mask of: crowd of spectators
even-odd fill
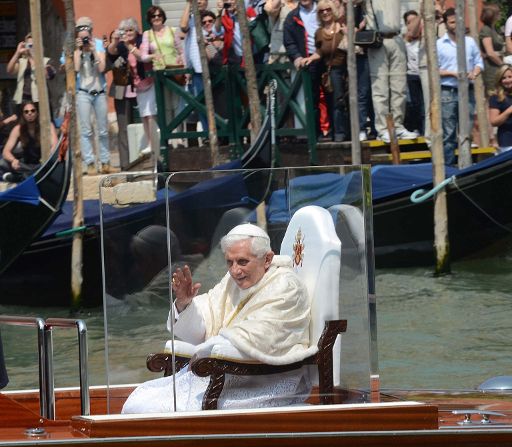
[[[84,16],[77,20],[73,61],[77,79],[77,106],[84,174],[117,172],[110,162],[107,111],[107,95],[113,98],[117,117],[120,169],[125,170],[130,166],[127,126],[135,121],[134,110],[138,110],[148,142],[157,125],[157,103],[153,78],[148,75],[149,71],[184,66],[193,73],[186,76],[183,87],[196,97],[203,89],[202,68],[195,21],[190,0],[187,1],[178,27],[166,26],[166,13],[160,6],[150,6],[145,15],[150,28],[143,32],[135,18],[125,18],[111,34],[100,39],[94,36],[92,19]],[[394,132],[399,139],[414,139],[423,134],[428,141],[430,133],[428,71],[421,14],[422,0],[418,8],[401,15],[400,0],[353,0],[356,31],[376,30],[383,39],[379,47],[355,46],[358,88],[359,141],[375,138],[390,143],[388,116],[392,117]],[[304,112],[315,114],[318,140],[341,142],[351,140],[348,95],[346,0],[245,0],[248,22],[262,19],[268,33],[268,45],[261,47],[256,38],[252,39],[254,62],[268,64],[292,62],[289,75],[293,81],[300,70],[307,70],[311,76],[314,107]],[[491,125],[497,127],[497,148],[508,151],[512,145],[512,66],[505,63],[512,62],[512,14],[507,20],[503,32],[496,27],[502,18],[499,5],[484,2],[480,17],[481,27],[478,43],[467,35],[465,39],[470,96],[468,117],[472,127],[475,101],[473,82],[480,74],[484,81]],[[38,95],[32,51],[32,37],[29,33],[18,46],[7,67],[8,72],[16,76],[16,88],[9,107],[3,97],[0,124],[3,150],[0,173],[5,179],[22,178],[30,173],[31,169],[19,170],[28,156],[33,171],[39,162],[41,148],[32,141],[38,130],[27,124],[31,108],[37,117]],[[458,75],[456,51],[456,17],[453,8],[445,8],[444,0],[431,0],[435,2],[438,63],[441,79],[445,164],[454,164],[457,141],[458,106]],[[222,64],[245,64],[237,4],[235,0],[197,0],[207,58],[212,70]],[[165,89],[166,121],[172,120],[184,106],[183,99]],[[28,128],[32,133],[30,155],[26,150],[19,130]],[[56,70],[49,59],[44,57],[47,80],[55,76]],[[225,106],[224,94],[214,93],[218,107]],[[196,116],[203,129],[207,129],[206,117],[201,112]],[[303,91],[298,91],[297,101],[305,108]],[[112,70],[112,81],[108,89],[105,73]],[[153,151],[150,144],[140,152],[148,155]],[[98,141],[98,161],[94,149],[95,136]]]

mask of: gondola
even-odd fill
[[[63,133],[60,138],[49,159],[31,176],[13,188],[0,194],[0,275],[4,274],[8,268],[34,240],[39,238],[57,217],[66,198],[68,193],[71,171],[70,157],[67,156],[68,148],[67,135]]]
[[[50,226],[50,222],[35,235],[36,239],[30,246],[28,241],[19,251],[26,250],[0,276],[0,288],[10,292],[2,295],[0,304],[16,304],[35,305],[43,303],[47,306],[70,306],[71,253],[73,204],[69,201],[58,205],[62,212]],[[207,207],[217,207],[217,220],[231,208],[242,206],[252,209],[263,199],[270,180],[267,173],[260,173],[246,178],[237,177],[232,184],[212,179],[212,183],[206,183],[178,196],[176,200],[184,199],[187,194],[192,196],[186,198],[198,204],[201,199]],[[100,257],[100,204],[98,200],[84,200],[83,270],[82,306],[95,306],[101,302],[102,277]],[[113,229],[116,236],[111,242],[120,246],[128,246],[127,238],[139,229],[165,220],[165,187],[156,192],[156,200],[121,210],[113,206],[107,206],[104,210],[107,229]],[[272,114],[267,112],[259,134],[255,141],[240,158],[213,169],[217,170],[257,169],[272,167],[274,156],[274,141],[272,125]],[[195,215],[190,215],[190,220],[199,222],[205,227],[205,231],[214,231],[217,222],[202,222],[199,209]],[[241,184],[247,190],[243,197],[238,191]],[[24,219],[29,220],[26,214]]]
[[[434,232],[433,197],[415,204],[410,196],[419,189],[432,190],[432,163],[406,165],[376,165],[371,168],[375,259],[376,267],[405,267],[434,265]],[[453,180],[446,185],[450,249],[450,258],[455,260],[475,254],[510,235],[512,228],[512,209],[507,205],[512,199],[512,150],[479,162],[464,170],[446,166],[446,178]],[[327,208],[339,204],[341,199],[350,200],[351,187],[361,179],[348,175],[342,176],[331,174],[306,176],[295,180],[303,185],[314,186],[315,192],[314,203]],[[268,212],[269,230],[276,240],[280,239],[286,221],[282,217],[284,212],[295,204],[287,202],[287,195],[282,192],[270,198]]]

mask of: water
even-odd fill
[[[512,296],[509,289],[512,279],[512,250],[505,254],[486,259],[457,262],[452,265],[454,274],[434,279],[429,268],[418,268],[378,270],[376,279],[378,320],[379,358],[382,386],[388,388],[471,389],[491,376],[512,375]],[[141,302],[117,306],[112,313],[115,317],[110,320],[110,344],[113,382],[122,383],[126,377],[136,382],[155,376],[145,370],[145,357],[151,351],[158,352],[168,337],[165,327],[168,305],[163,301],[149,304]],[[8,389],[37,387],[37,362],[35,338],[35,329],[3,327],[1,332],[11,381]],[[77,386],[78,380],[76,330],[55,329],[54,333],[56,386]],[[89,331],[90,381],[92,385],[105,383],[105,358],[103,338],[103,308],[94,308],[78,316],[86,321]],[[12,306],[0,306],[0,312],[5,315],[26,315],[48,317],[69,317],[69,310],[61,308],[28,308]],[[117,356],[122,356],[123,367],[115,368]]]

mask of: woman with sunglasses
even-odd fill
[[[333,89],[331,93],[326,92],[331,127],[334,131],[333,140],[337,142],[347,141],[348,133],[347,117],[345,99],[347,90],[346,39],[346,31],[345,26],[340,25],[339,21],[338,10],[330,0],[320,0],[317,5],[317,17],[320,26],[315,34],[315,42],[316,52],[303,61],[304,65],[308,65],[313,62],[322,59],[325,64],[331,83]]]
[[[143,62],[151,62],[153,70],[163,70],[170,67],[183,65],[183,57],[181,43],[179,38],[174,28],[166,26],[165,22],[167,18],[163,9],[154,5],[147,9],[146,19],[151,26],[150,30],[144,31],[140,51],[135,50],[135,55]],[[165,114],[166,122],[169,122],[177,115],[180,104],[180,100],[167,89],[164,90],[166,107]],[[156,97],[155,99],[155,116],[156,114]]]
[[[22,104],[22,113],[20,117],[19,122],[12,130],[4,147],[0,164],[0,173],[3,181],[15,182],[19,182],[33,173],[40,165],[41,154],[40,133],[40,128],[37,109],[34,101],[27,101]],[[52,148],[57,142],[57,133],[52,123],[50,126]]]
[[[507,151],[512,149],[512,65],[505,64],[500,67],[497,72],[495,88],[496,93],[489,98],[489,109],[490,125],[498,127],[497,135],[498,145],[499,152]]]

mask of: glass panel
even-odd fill
[[[183,331],[171,325],[174,335],[166,331],[171,296],[169,262],[173,271],[186,265],[190,266],[194,282],[201,283],[200,294],[210,290],[226,275],[227,265],[218,241],[238,223],[250,222],[267,229],[274,254],[284,250],[294,261],[293,268],[306,285],[308,296],[317,298],[312,306],[313,324],[305,324],[315,344],[326,320],[347,319],[347,331],[334,347],[334,396],[333,402],[369,401],[370,374],[378,374],[376,361],[372,364],[368,288],[367,242],[371,242],[371,217],[368,207],[371,202],[369,176],[365,167],[338,167],[190,172],[160,175],[155,200],[145,203],[129,203],[128,199],[115,206],[105,203],[105,198],[112,197],[113,191],[102,191],[103,237],[105,280],[105,304],[111,413],[119,412],[125,396],[131,388],[123,386],[163,376],[147,371],[144,360],[149,353],[163,352],[166,341],[174,339],[176,352],[184,347],[176,342]],[[310,374],[313,385],[312,393],[301,372],[293,371],[256,379],[239,379],[228,375],[220,407],[282,405],[307,401],[317,403],[320,399],[316,374]],[[254,360],[268,359],[270,363],[283,363],[282,354],[273,356],[271,348],[281,333],[269,322],[270,331],[262,329],[263,337],[230,339],[229,330],[222,332],[232,347],[217,346],[214,352],[230,353],[233,345],[242,353]],[[155,177],[111,176],[108,183],[141,202],[144,182],[156,182]],[[244,325],[249,301],[235,310],[232,303],[220,312],[224,321],[218,325],[206,320],[207,327],[216,327],[210,335],[217,335],[217,327]],[[195,409],[182,403],[188,401],[182,391],[191,384],[181,371],[174,386],[172,378],[166,379],[165,409],[172,408],[172,388],[176,386],[178,408]],[[269,395],[272,399],[247,399],[248,386]],[[266,303],[267,296],[258,295],[274,316],[284,309],[275,310],[275,298]],[[133,325],[129,341],[124,335],[127,317]],[[192,385],[206,387],[207,379],[201,379]],[[199,327],[200,321],[192,320],[188,329]],[[271,347],[263,353],[261,338]],[[287,358],[295,361],[302,356],[298,354]],[[243,300],[244,290],[235,298]],[[216,316],[215,306],[207,307]],[[280,321],[290,321],[288,313]],[[319,209],[304,208],[315,204]],[[304,352],[295,345],[296,352]],[[298,312],[295,307],[287,312]]]

